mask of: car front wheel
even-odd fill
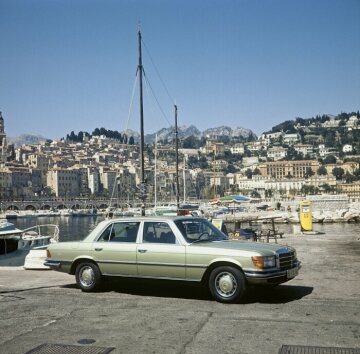
[[[76,277],[76,281],[78,285],[82,290],[86,292],[90,292],[95,290],[99,288],[101,281],[101,274],[99,269],[96,264],[90,263],[81,263],[77,266],[75,275]]]
[[[245,278],[243,274],[239,269],[229,266],[222,266],[214,269],[211,273],[209,279],[209,288],[212,295],[217,301],[225,303],[230,303],[240,301],[246,290],[246,283]]]

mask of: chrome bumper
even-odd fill
[[[301,269],[301,263],[302,262],[298,261],[295,266],[290,269],[286,270],[271,269],[267,270],[260,271],[254,270],[244,270],[245,277],[249,283],[254,284],[272,284],[281,283],[285,282],[294,278],[294,277],[287,278],[288,270],[295,269]]]
[[[54,269],[59,269],[61,267],[61,263],[59,261],[55,261],[47,260],[44,263],[44,265],[50,267],[51,269],[56,268]]]

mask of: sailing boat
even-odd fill
[[[142,63],[142,36],[139,28],[138,35],[138,41],[139,59],[137,71],[139,75],[140,115],[140,155],[141,173],[140,177],[141,181],[139,188],[140,192],[140,199],[142,200],[141,211],[141,215],[145,217],[145,203],[147,196],[147,187],[144,170],[144,122],[143,99],[143,73],[144,71]],[[176,148],[175,146],[176,154],[176,208],[167,206],[164,209],[156,205],[156,208],[154,208],[156,214],[161,211],[161,215],[177,214],[179,210],[180,206],[179,197],[179,174],[178,167],[179,163],[178,158],[178,139],[177,116],[177,106],[175,103],[174,107],[175,111],[175,140]],[[155,198],[155,204],[157,204],[157,200]],[[155,187],[155,195],[156,193],[156,185]]]

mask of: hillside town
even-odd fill
[[[360,197],[360,138],[360,113],[325,116],[309,120],[298,119],[290,125],[286,122],[259,136],[251,135],[245,136],[224,135],[223,129],[212,129],[202,138],[191,136],[181,138],[179,144],[179,182],[181,198],[188,202],[211,199],[234,193],[261,199],[281,199],[310,194],[344,194],[356,199]],[[0,200],[68,199],[75,198],[104,199],[117,198],[122,204],[138,202],[140,179],[139,145],[130,138],[132,144],[102,135],[84,134],[80,142],[71,141],[69,137],[59,140],[46,140],[39,143],[16,146],[7,142],[5,120],[0,112]],[[147,202],[151,203],[156,199],[162,202],[174,201],[176,192],[176,166],[174,137],[146,144],[145,166]]]

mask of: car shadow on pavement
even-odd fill
[[[195,284],[187,282],[178,282],[166,280],[156,280],[144,279],[140,280],[132,279],[127,279],[114,282],[106,282],[103,286],[103,291],[113,291],[142,296],[164,297],[171,298],[178,298],[200,300],[211,300],[212,298],[206,289],[198,284]]]
[[[262,303],[277,304],[286,303],[298,300],[302,298],[311,294],[313,290],[313,287],[304,286],[288,285],[280,285],[272,288],[264,287],[249,288],[248,291],[243,299],[242,303],[253,303],[257,302]]]
[[[122,278],[115,278],[110,281],[106,278],[101,287],[97,292],[99,293],[116,292],[126,294],[141,296],[147,296],[169,298],[177,298],[199,300],[214,301],[209,292],[206,288],[198,284],[185,282],[175,282],[164,280],[158,280],[142,279],[142,280]],[[245,304],[256,303],[263,303],[276,304],[285,303],[298,300],[312,293],[314,287],[284,285],[280,285],[274,288],[262,287],[250,287],[241,302]],[[62,286],[64,288],[77,288],[76,284]]]
[[[115,278],[110,280],[106,279],[105,278],[101,286],[96,292],[99,293],[106,293],[113,292],[141,296],[146,296],[170,298],[178,298],[198,300],[212,300],[211,296],[205,288],[197,284],[186,282],[162,280],[158,280],[142,279],[142,280],[123,278]],[[79,289],[76,284],[61,286],[68,289]]]

